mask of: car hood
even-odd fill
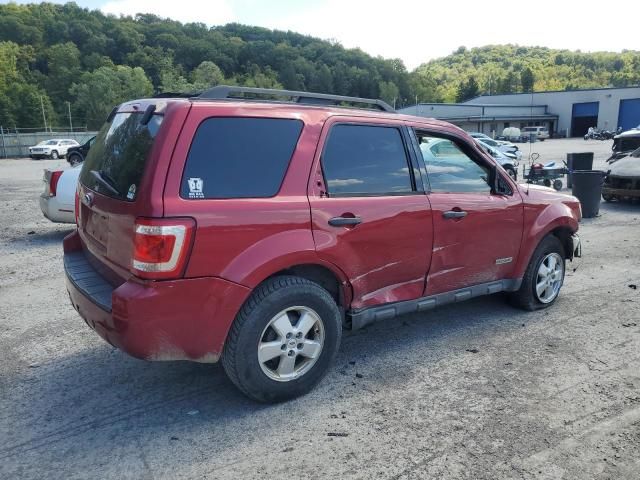
[[[559,192],[552,188],[540,185],[532,184],[520,184],[520,187],[525,199],[527,197],[538,200],[559,201],[567,202],[565,201],[574,202],[579,200],[571,194]]]
[[[640,177],[640,158],[629,156],[616,161],[617,162],[612,163],[611,168],[609,171],[609,175],[613,176],[622,177]]]

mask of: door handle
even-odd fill
[[[328,224],[335,227],[344,226],[354,226],[362,223],[362,219],[359,217],[346,217],[340,216],[338,217],[334,217],[328,220]]]
[[[452,211],[447,211],[443,212],[443,217],[446,219],[456,219],[463,218],[467,215],[467,211],[454,210],[450,210]]]

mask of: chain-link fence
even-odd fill
[[[10,158],[29,157],[28,147],[36,145],[40,142],[52,139],[72,139],[82,144],[98,133],[94,131],[87,131],[86,127],[74,127],[72,131],[69,127],[52,127],[47,129],[47,131],[42,131],[42,128],[37,129],[33,128],[8,128],[0,126],[0,158]]]

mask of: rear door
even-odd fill
[[[425,163],[429,182],[429,198],[433,213],[434,239],[431,267],[428,274],[425,294],[430,295],[497,280],[510,278],[519,252],[523,228],[523,202],[515,186],[501,168],[496,168],[472,145],[461,138],[432,131],[416,129],[415,132],[420,152]],[[493,167],[500,178],[503,193],[497,193],[492,190]]]
[[[418,298],[422,295],[425,276],[429,265],[432,243],[432,226],[431,209],[423,188],[415,152],[410,152],[408,130],[402,124],[381,120],[363,120],[358,118],[334,117],[325,124],[315,162],[309,190],[314,240],[318,254],[324,259],[338,266],[349,278],[353,291],[352,308],[357,309],[384,303]]]

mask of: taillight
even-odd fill
[[[77,187],[75,193],[74,209],[75,213],[75,221],[77,226],[79,227],[79,212],[80,208],[79,193],[79,187]]]
[[[149,279],[162,279],[179,277],[186,265],[187,257],[195,228],[195,220],[188,218],[180,218],[156,219],[138,218],[135,225],[134,248],[131,270],[133,274],[139,277]]]
[[[57,185],[60,178],[63,172],[64,171],[51,171],[50,173],[49,184],[49,196],[54,197],[56,196],[57,192]]]

